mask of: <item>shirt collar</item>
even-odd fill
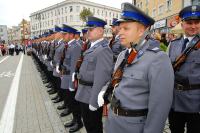
[[[96,40],[96,41],[91,43],[91,47],[90,48],[94,46],[96,44],[102,41],[104,38],[100,38],[102,39]]]
[[[68,44],[72,43],[75,39],[73,39],[69,41]]]
[[[117,35],[116,34],[115,39],[119,38],[119,35]]]
[[[188,38],[189,42],[194,38],[194,36],[190,37],[188,37],[185,35],[184,34],[184,39]]]

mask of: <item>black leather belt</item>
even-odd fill
[[[93,82],[85,81],[81,79],[79,79],[79,84],[87,86],[93,86]]]
[[[183,85],[175,83],[175,89],[178,90],[182,91],[195,90],[200,89],[200,84],[187,85]]]
[[[119,116],[135,117],[143,116],[147,116],[148,110],[148,109],[133,110],[127,110],[123,109],[120,107],[113,107],[111,104],[111,108],[114,113]]]

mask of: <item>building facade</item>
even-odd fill
[[[28,21],[24,19],[22,19],[22,21],[17,25],[19,26],[13,26],[10,28],[8,28],[8,40],[9,44],[26,44],[27,42],[30,38],[30,32],[31,34],[30,27],[30,21]]]
[[[8,43],[8,39],[7,26],[5,25],[0,25],[0,43],[6,43],[7,44]]]
[[[191,5],[195,5],[200,4],[200,0],[133,0],[133,4],[144,11],[144,12],[148,14],[156,20],[156,21],[152,28],[156,31],[164,33],[169,32],[169,30],[175,26],[180,22],[180,17],[179,19],[178,14],[183,7]]]
[[[111,33],[109,26],[112,22],[113,17],[114,18],[120,18],[120,16],[121,10],[116,8],[111,7],[95,3],[84,0],[66,0],[62,2],[46,8],[35,12],[30,15],[31,25],[31,37],[37,36],[41,34],[42,34],[49,29],[53,29],[55,25],[61,26],[62,24],[66,24],[72,26],[77,29],[81,30],[85,24],[80,18],[80,14],[83,9],[88,9],[92,12],[95,17],[97,17],[101,18],[107,22],[107,25],[105,31],[106,36]]]

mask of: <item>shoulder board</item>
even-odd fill
[[[159,47],[151,46],[150,45],[147,49],[148,51],[152,51],[156,53],[160,51],[161,51]]]
[[[171,41],[172,42],[176,41],[181,40],[182,37],[178,37],[180,38],[177,38]]]
[[[105,38],[104,40],[103,40],[101,45],[103,46],[101,47],[108,47],[109,43]]]

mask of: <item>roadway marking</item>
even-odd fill
[[[10,71],[6,72],[2,72],[0,75],[0,78],[5,78],[3,77],[9,78],[15,76],[15,73],[13,73]]]
[[[1,63],[10,57],[11,56],[6,56],[8,57],[3,58],[0,62]]]
[[[6,102],[4,108],[0,122],[0,133],[12,133],[13,131],[14,122],[15,114],[16,105],[17,101],[17,97],[19,85],[20,78],[22,66],[23,59],[24,55],[23,54],[20,58],[20,60],[16,70],[15,75],[12,82]]]

